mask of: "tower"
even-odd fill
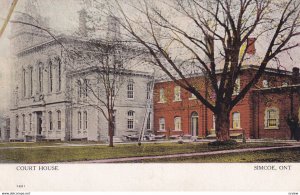
[[[27,0],[25,1],[21,1],[19,5],[19,11],[15,12],[13,20],[23,22],[21,23],[13,23],[11,26],[11,31],[10,38],[12,49],[12,53],[15,54],[27,48],[37,44],[42,41],[43,41],[50,36],[45,32],[35,26],[47,28],[47,20],[41,16],[41,12],[39,2],[38,0]]]

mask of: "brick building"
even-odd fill
[[[286,119],[288,115],[292,113],[298,115],[299,111],[300,101],[299,69],[294,67],[292,71],[279,70],[268,68],[260,80],[232,110],[230,116],[230,133],[231,137],[241,137],[244,132],[247,138],[265,138],[290,139],[290,131],[287,125]],[[190,93],[182,89],[173,82],[164,80],[156,83],[154,89],[154,130],[157,135],[165,135],[172,138],[180,135],[200,137],[215,137],[214,117],[212,112]],[[239,93],[239,91],[247,83],[258,68],[257,66],[251,65],[247,66],[243,66],[241,70],[241,74],[237,81],[237,86],[234,93]],[[214,95],[211,91],[204,76],[196,75],[188,78],[198,89],[202,94],[206,94],[206,98],[213,99]]]

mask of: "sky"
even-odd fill
[[[78,24],[77,12],[80,8],[79,1],[77,0],[36,0],[40,6],[40,10],[44,17],[48,17],[50,22],[50,28],[60,32],[70,33],[76,29]],[[9,39],[10,31],[9,24],[4,33],[0,39],[0,110],[7,109],[9,105],[10,95],[10,75],[10,43]],[[7,15],[12,0],[0,0],[0,26],[2,26],[3,20]],[[21,11],[24,3],[31,0],[19,0],[15,11]]]
[[[62,32],[69,34],[75,31],[78,27],[78,12],[81,7],[79,1],[81,0],[19,0],[16,11],[21,11],[24,3],[28,1],[34,1],[38,3],[40,11],[43,17],[49,18],[49,23],[50,29],[55,29],[55,31]],[[0,111],[5,108],[8,108],[9,104],[10,96],[10,58],[10,43],[9,38],[10,30],[8,25],[8,27],[3,35],[0,39]],[[288,70],[295,66],[300,67],[300,47],[290,52],[290,56],[286,55],[281,57],[281,63],[285,65]],[[6,17],[8,10],[12,0],[0,0],[0,24],[2,27],[3,18]],[[264,43],[257,42],[256,45],[258,52],[265,47]]]

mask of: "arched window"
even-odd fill
[[[84,124],[83,129],[86,130],[88,126],[88,120],[87,111],[84,111],[83,116],[83,120]]]
[[[49,130],[53,130],[53,123],[52,112],[50,111],[48,112],[49,120]]]
[[[276,130],[279,126],[279,109],[274,107],[270,107],[272,108],[267,108],[265,111],[265,128],[269,129],[273,129],[275,128]]]
[[[181,131],[181,117],[175,117],[174,120],[175,131]]]
[[[38,68],[38,86],[39,92],[42,92],[43,90],[43,71],[42,64],[40,64]]]
[[[57,71],[59,72],[57,72],[58,78],[58,91],[61,91],[62,79],[61,80],[62,73],[61,75],[62,71],[61,62],[60,58],[55,59],[57,60],[58,67]]]
[[[15,120],[16,126],[16,130],[15,128],[17,134],[19,131],[19,117],[20,116],[16,115],[16,122]]]
[[[83,85],[84,88],[83,90],[84,96],[85,99],[88,95],[88,80],[86,79],[84,79],[84,84],[83,82],[84,86]]]
[[[22,117],[22,131],[25,131],[25,121],[26,123],[25,118],[25,114],[23,114]]]
[[[29,114],[29,131],[32,131],[32,114]]]
[[[233,113],[232,114],[232,128],[235,129],[239,129],[241,127],[240,124],[240,113],[239,112],[235,112]]]
[[[52,61],[49,61],[49,92],[52,92],[53,90],[53,68]]]
[[[82,126],[82,121],[81,112],[78,112],[78,130],[81,130]]]
[[[129,99],[133,99],[134,97],[134,85],[133,80],[129,80],[127,86],[127,98]]]
[[[81,98],[82,97],[82,93],[83,89],[82,91],[82,85],[81,80],[77,80],[78,90],[78,98]]]
[[[128,128],[129,130],[133,130],[134,128],[134,111],[128,111],[128,124],[127,122]]]
[[[26,97],[26,70],[24,69],[22,70],[23,84],[23,97]]]
[[[146,94],[148,100],[149,98],[150,100],[151,92],[151,87],[152,83],[150,82],[148,83],[147,84],[147,89],[146,87],[147,96]]]
[[[61,112],[59,109],[57,112],[57,129],[60,130],[61,130]]]
[[[34,68],[30,67],[30,96],[34,95],[33,94],[33,69]]]

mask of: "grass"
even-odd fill
[[[234,146],[210,146],[206,143],[186,143],[182,144],[172,143],[155,143],[143,144],[140,147],[135,144],[119,144],[112,148],[103,145],[91,146],[80,146],[74,147],[68,146],[50,147],[40,147],[34,148],[40,144],[36,143],[26,148],[11,148],[9,149],[0,147],[0,163],[46,163],[61,162],[80,161],[100,159],[143,156],[149,156],[173,154],[187,153],[204,152],[230,149],[245,148],[250,148],[270,146],[277,146],[283,144],[269,143],[250,143],[244,144],[240,143]],[[15,146],[16,142],[11,145]],[[52,143],[44,143],[48,145]]]
[[[271,162],[273,163],[286,162],[290,163],[295,162],[300,162],[300,148],[288,148],[284,149],[277,149],[266,151],[245,152],[241,153],[236,153],[217,155],[204,156],[194,157],[176,158],[168,159],[157,159],[151,160],[135,161],[135,163],[191,163],[254,163],[265,162],[263,163]]]

